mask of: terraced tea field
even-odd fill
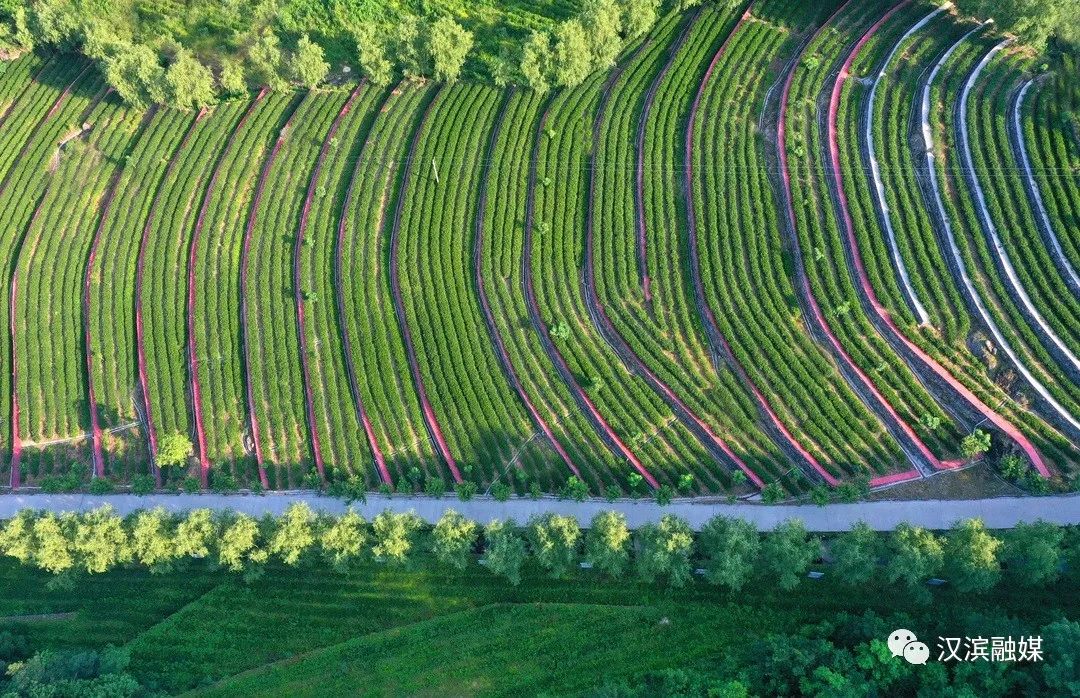
[[[166,108],[138,111],[121,103],[90,65],[71,55],[26,54],[7,63],[0,79],[0,249],[6,298],[0,357],[0,478],[14,488],[34,486],[78,463],[118,484],[148,473],[162,486],[231,475],[240,486],[286,489],[359,479],[368,489],[434,490],[472,483],[482,492],[501,482],[517,492],[559,492],[575,477],[595,495],[804,493],[815,488],[884,486],[1015,454],[1053,488],[1074,487],[1080,467],[1080,130],[1076,90],[1011,38],[929,2],[759,0],[731,10],[712,4],[669,14],[623,52],[615,68],[554,94],[461,83],[352,84],[306,92],[264,91],[196,113]],[[162,440],[177,433],[190,439],[195,451],[187,466],[157,467]],[[977,429],[993,437],[990,451],[974,455],[963,443]]]

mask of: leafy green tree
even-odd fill
[[[1075,44],[1080,42],[1080,17],[1076,11],[1075,3],[1070,0],[957,0],[956,7],[962,14],[973,15],[981,19],[993,18],[1002,31],[1009,31],[1018,35],[1022,41],[1038,51],[1042,51],[1050,37],[1057,36],[1063,41]]]
[[[507,578],[514,587],[520,583],[522,568],[527,557],[526,543],[513,519],[508,519],[504,521],[493,520],[484,529],[486,567],[493,573]]]
[[[854,524],[851,530],[840,534],[830,547],[835,560],[834,569],[836,576],[846,584],[860,586],[869,583],[873,578],[878,566],[878,561],[884,553],[884,545],[880,536],[865,521]]]
[[[376,556],[394,564],[404,564],[408,559],[408,555],[414,545],[416,535],[422,527],[423,522],[414,512],[395,513],[387,509],[375,517],[372,523],[374,541],[373,552]]]
[[[122,520],[111,506],[106,505],[82,514],[76,521],[73,547],[79,567],[92,574],[103,573],[115,566],[129,562],[132,558],[131,544]]]
[[[257,36],[248,53],[248,62],[252,76],[258,84],[265,85],[275,90],[282,90],[287,88],[288,84],[282,75],[284,61],[279,38],[272,28],[266,27]]]
[[[220,69],[218,75],[218,85],[223,93],[232,96],[237,96],[243,94],[247,91],[247,85],[243,66],[241,62],[233,58],[225,58],[221,60]]]
[[[431,549],[437,561],[450,568],[461,571],[466,569],[470,555],[476,543],[480,533],[479,526],[456,511],[447,509],[431,531]]]
[[[657,21],[661,5],[661,0],[622,0],[622,16],[621,21],[624,32],[628,39],[636,38],[650,31]]]
[[[686,521],[668,513],[656,524],[650,523],[644,525],[636,531],[639,547],[636,563],[638,574],[643,581],[651,583],[658,579],[665,580],[670,587],[680,588],[690,581],[692,572],[690,562],[694,544],[693,533]]]
[[[972,433],[964,437],[961,442],[961,450],[963,455],[967,458],[971,458],[988,452],[991,446],[991,437],[989,433],[980,429],[975,429]]]
[[[554,578],[561,578],[576,565],[578,557],[578,548],[581,538],[581,529],[576,519],[572,516],[565,516],[551,513],[530,518],[526,528],[526,534],[532,554],[542,567]]]
[[[268,560],[269,554],[263,546],[264,538],[258,521],[249,515],[240,513],[225,518],[222,527],[222,532],[218,547],[218,556],[219,564],[233,572],[241,572],[246,570],[252,565],[260,565]]]
[[[393,53],[402,71],[407,78],[412,79],[430,75],[432,71],[430,50],[427,45],[425,28],[423,22],[416,16],[407,14],[400,18],[394,29],[393,42]]]
[[[139,44],[122,44],[117,47],[114,54],[105,59],[105,75],[106,81],[124,101],[136,107],[144,107],[151,104],[164,103],[166,94],[165,85],[165,71],[160,64],[157,54],[147,46]]]
[[[9,11],[11,16],[0,18],[0,50],[10,55],[21,53],[33,49],[34,39],[29,27],[27,11],[25,7],[15,7]],[[0,11],[0,16],[7,13]]]
[[[1002,542],[990,534],[981,519],[969,519],[957,523],[946,538],[945,551],[945,564],[946,574],[960,592],[985,592],[992,588],[999,580],[1001,571],[998,555],[1002,546]]]
[[[902,522],[894,531],[889,540],[890,559],[886,567],[886,575],[891,583],[904,585],[911,592],[921,588],[921,584],[929,578],[939,574],[944,561],[944,546],[942,540],[931,531]],[[926,595],[923,588],[920,596]]]
[[[306,553],[310,551],[316,542],[315,526],[318,518],[306,502],[295,502],[288,507],[282,516],[276,520],[273,533],[269,542],[269,554],[278,556],[286,565],[294,566],[298,564]]]
[[[809,536],[801,520],[788,519],[777,526],[765,539],[762,549],[762,559],[766,571],[771,577],[776,579],[780,588],[784,590],[794,589],[813,561],[820,555],[821,545],[820,539]]]
[[[429,48],[432,58],[434,80],[451,83],[457,80],[473,44],[473,35],[448,16],[442,16],[431,24],[429,32]]]
[[[708,521],[701,530],[698,541],[699,548],[704,558],[705,579],[711,584],[725,586],[736,592],[740,591],[755,569],[761,546],[757,529],[753,523],[741,519],[717,516]]]
[[[293,79],[299,84],[311,90],[324,80],[329,72],[330,66],[325,60],[322,47],[311,41],[308,35],[304,33],[298,41],[297,46],[291,60],[291,71]]]
[[[28,509],[23,509],[0,529],[0,554],[14,558],[25,565],[34,559],[36,543],[34,535],[35,519],[35,513]]]
[[[580,23],[589,42],[592,69],[608,69],[614,66],[623,44],[621,36],[622,11],[615,0],[585,0],[579,16]]]
[[[1076,650],[1080,645],[1080,622],[1063,618],[1044,626],[1039,633],[1043,640],[1043,647],[1046,648],[1045,661],[1041,662],[1041,673],[1049,695],[1066,696],[1080,696],[1080,658]]]
[[[553,63],[554,82],[560,87],[573,87],[582,83],[592,70],[592,61],[591,46],[584,28],[579,20],[568,20],[559,24],[554,31],[552,59]]]
[[[165,86],[167,100],[171,106],[181,109],[199,108],[210,105],[216,98],[213,76],[210,70],[205,66],[187,50],[181,48],[171,66],[166,69]]]
[[[1043,586],[1057,581],[1062,555],[1062,549],[1065,533],[1062,528],[1043,521],[1032,523],[1020,523],[1005,533],[1001,558],[1006,563],[1010,578],[1016,583],[1025,586]]]
[[[382,86],[389,84],[393,76],[394,65],[388,56],[385,40],[372,25],[364,24],[357,28],[353,34],[357,47],[357,58],[362,72],[373,85]]]
[[[34,547],[34,563],[41,569],[54,574],[59,574],[72,569],[75,564],[74,547],[73,542],[75,526],[75,515],[65,514],[59,517],[50,511],[35,519],[33,527]]]
[[[196,509],[188,512],[184,520],[178,524],[175,541],[176,557],[198,559],[208,558],[218,537],[218,523],[209,509]]]
[[[612,511],[599,512],[592,520],[585,536],[585,557],[598,570],[614,578],[621,578],[629,561],[629,547],[631,536],[624,514]]]
[[[157,462],[159,467],[183,466],[194,453],[194,448],[190,438],[179,432],[173,432],[163,436],[158,443]]]
[[[525,82],[530,88],[539,93],[545,93],[550,89],[551,85],[554,58],[552,50],[552,38],[549,33],[541,31],[533,31],[522,48],[519,70]]]
[[[368,540],[367,521],[351,508],[344,515],[334,518],[324,529],[318,538],[323,557],[339,572],[346,572],[353,563],[359,559]]]
[[[175,522],[172,516],[159,506],[158,508],[137,512],[131,519],[129,524],[132,552],[135,561],[148,568],[153,573],[163,573],[172,569],[177,556]]]

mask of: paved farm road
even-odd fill
[[[751,520],[763,531],[788,518],[801,518],[810,530],[824,532],[845,530],[862,520],[879,530],[890,530],[902,521],[934,529],[946,529],[956,520],[980,516],[990,528],[1009,528],[1019,522],[1041,520],[1061,524],[1080,524],[1080,495],[964,500],[886,501],[834,504],[826,506],[707,503],[677,501],[663,508],[650,500],[590,501],[581,503],[550,498],[513,500],[501,503],[481,496],[464,503],[451,496],[441,498],[371,495],[366,504],[354,503],[353,508],[369,519],[383,510],[414,511],[430,523],[438,519],[446,509],[455,509],[469,518],[483,522],[511,517],[522,523],[532,515],[548,512],[574,515],[585,525],[597,512],[616,509],[626,515],[632,528],[670,513],[686,518],[695,530],[717,513]],[[293,502],[306,500],[314,509],[330,513],[342,513],[350,506],[338,499],[307,493],[277,493],[264,495],[114,495],[98,496],[84,495],[0,494],[0,520],[24,508],[45,509],[57,512],[88,510],[109,502],[120,514],[160,506],[175,512],[196,508],[229,509],[257,515],[281,512]]]

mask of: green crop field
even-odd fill
[[[981,622],[994,630],[1034,628],[1077,613],[1076,600],[1062,585],[1020,592],[1007,585],[985,596],[942,591],[927,605],[828,580],[804,581],[794,590],[781,592],[766,582],[735,594],[697,582],[677,591],[631,581],[597,581],[595,573],[582,571],[554,581],[531,569],[515,588],[474,564],[462,575],[423,565],[405,571],[368,563],[346,576],[318,568],[272,566],[262,579],[251,584],[199,566],[164,574],[122,569],[80,578],[77,593],[47,590],[48,574],[6,562],[0,564],[0,581],[7,592],[0,604],[0,631],[26,635],[33,650],[99,649],[109,644],[124,648],[131,656],[127,671],[148,687],[173,694],[194,689],[204,695],[347,695],[360,690],[369,695],[504,695],[509,692],[568,694],[667,668],[696,666],[710,671],[763,659],[754,655],[765,636],[799,633],[799,627],[830,619],[834,626],[820,632],[852,642],[870,640],[889,623],[955,632]]]
[[[1076,489],[1080,480],[1080,143],[1073,55],[1048,60],[989,25],[922,0],[761,0],[665,9],[645,34],[624,36],[615,64],[546,94],[484,78],[479,67],[532,30],[573,16],[581,3],[552,0],[541,3],[434,3],[477,31],[478,51],[458,82],[406,78],[382,87],[340,72],[313,90],[272,89],[226,98],[198,112],[124,103],[95,61],[42,48],[6,58],[0,77],[0,308],[0,481],[11,487],[73,488],[94,478],[103,490],[153,478],[159,488],[282,489],[345,486],[367,490],[553,493],[586,490],[593,496],[757,495],[768,500],[831,491],[851,494],[986,462],[1031,491]],[[321,25],[331,59],[345,62],[349,51],[327,11],[294,1],[283,23]],[[375,15],[382,20],[417,3],[394,3]],[[192,451],[168,462],[178,440]]]

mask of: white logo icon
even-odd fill
[[[930,654],[929,648],[925,643],[919,642],[915,634],[911,631],[904,629],[897,629],[890,634],[887,644],[894,657],[903,657],[909,664],[925,664]]]
[[[903,656],[908,663],[915,665],[925,665],[929,657],[930,653],[928,646],[924,643],[917,641],[907,643],[903,650]]]
[[[887,644],[893,655],[897,657],[903,656],[905,646],[909,643],[917,641],[916,635],[911,631],[904,629],[897,629],[890,634]]]

